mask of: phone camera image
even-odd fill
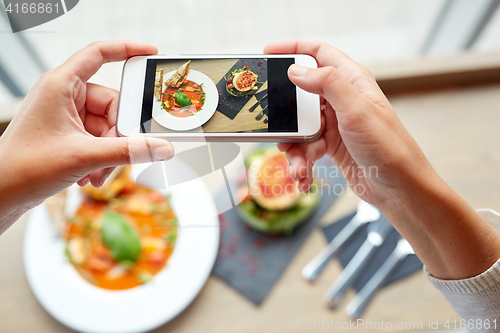
[[[192,59],[185,58],[181,59],[147,59],[141,118],[141,133],[171,133],[180,132],[213,133],[298,132],[297,99],[296,86],[288,79],[287,70],[294,62],[294,58],[244,58]]]

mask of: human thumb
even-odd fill
[[[361,94],[335,67],[330,66],[314,69],[294,64],[289,68],[288,73],[290,80],[300,88],[315,94],[322,95],[332,106],[338,112],[351,112],[358,109],[361,105],[357,105],[365,102],[365,98]]]
[[[93,142],[87,145],[85,156],[89,167],[95,169],[105,168],[128,164],[137,164],[157,161],[168,160],[172,158],[174,154],[174,148],[171,143],[166,140],[143,137],[121,137],[117,138],[107,137],[100,137],[98,138],[91,138]]]

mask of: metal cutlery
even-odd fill
[[[403,261],[408,255],[415,254],[410,244],[404,239],[400,239],[395,249],[379,269],[353,299],[346,308],[346,313],[352,318],[360,318],[373,297],[390,275]]]
[[[302,275],[305,279],[311,282],[316,280],[328,263],[330,258],[335,255],[343,244],[347,241],[365,224],[380,219],[381,214],[375,207],[369,204],[364,201],[360,201],[357,208],[357,213],[335,238],[331,240],[329,244],[312,260],[303,268]]]
[[[265,107],[261,110],[261,112],[254,118],[258,121],[261,120],[264,115],[267,115],[268,106],[267,106]]]
[[[345,268],[325,294],[325,298],[328,308],[336,308],[342,301],[348,289],[356,282],[363,271],[374,255],[385,240],[390,232],[393,228],[391,224],[385,219],[383,219],[368,225],[368,235],[366,240]]]
[[[264,96],[253,105],[249,108],[249,112],[253,112],[268,96],[268,94],[265,94]]]

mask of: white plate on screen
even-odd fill
[[[154,98],[153,107],[153,118],[161,125],[169,129],[174,130],[181,131],[193,129],[199,127],[208,121],[214,114],[218,105],[219,97],[217,88],[214,82],[207,75],[195,70],[190,70],[187,79],[196,83],[199,85],[203,83],[203,89],[205,93],[205,102],[203,106],[197,114],[189,117],[183,118],[175,117],[161,108],[161,102]],[[175,70],[164,75],[164,78],[168,78],[175,73]]]
[[[156,275],[152,281],[139,287],[121,291],[112,291],[99,288],[85,281],[65,258],[64,251],[64,241],[58,237],[44,205],[35,208],[30,214],[24,238],[24,265],[28,281],[34,294],[43,307],[54,317],[65,325],[78,331],[91,332],[140,332],[152,330],[173,319],[193,301],[205,283],[211,271],[216,258],[219,244],[219,224],[216,207],[209,191],[201,179],[196,179],[187,183],[170,187],[171,201],[179,220],[179,228],[176,244],[172,255],[164,269]],[[76,186],[70,188],[68,195],[68,206],[78,207],[81,195]],[[196,214],[198,219],[196,224],[204,227],[189,226],[189,221],[183,221],[184,217],[194,218]],[[197,207],[193,210],[193,203],[189,198],[191,193],[197,193],[197,198],[205,198],[197,202]]]

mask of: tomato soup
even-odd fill
[[[162,96],[162,102],[161,107],[170,114],[176,117],[183,118],[192,116],[198,113],[203,106],[205,101],[205,93],[202,86],[192,81],[187,80],[178,88],[169,86],[165,90]]]
[[[69,259],[81,276],[89,282],[104,289],[119,290],[132,288],[143,284],[151,280],[166,264],[172,253],[175,243],[177,232],[177,220],[168,200],[159,193],[153,190],[142,188],[130,181],[116,197],[108,201],[100,201],[87,197],[76,212],[75,216],[68,221],[66,231],[66,252]],[[120,239],[113,239],[113,243],[107,242],[102,231],[103,217],[108,211],[121,217],[127,223],[127,227],[140,242],[136,260],[118,260],[112,246],[121,246],[126,244],[120,244]],[[123,242],[130,241],[123,238]]]

